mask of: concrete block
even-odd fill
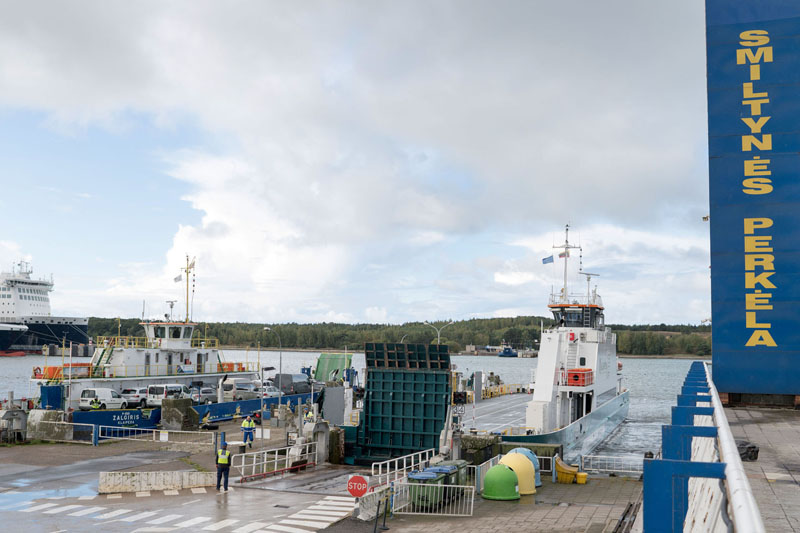
[[[127,493],[160,490],[178,490],[188,488],[192,488],[214,486],[216,482],[216,474],[212,472],[180,471],[168,471],[166,472],[100,472],[98,490],[100,494],[115,493]]]

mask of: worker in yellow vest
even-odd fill
[[[224,476],[224,491],[228,492],[228,483],[232,454],[227,449],[227,443],[223,442],[220,449],[217,452],[216,462],[217,470],[217,475],[216,488],[219,492],[221,482]]]
[[[252,448],[252,444],[254,439],[255,423],[251,418],[252,417],[248,415],[241,425],[241,429],[243,433],[243,442],[248,445],[248,438],[249,440],[249,447]]]

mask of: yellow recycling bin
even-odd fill
[[[518,478],[519,490],[520,495],[528,495],[536,493],[535,484],[535,470],[530,460],[524,455],[515,453],[511,453],[503,456],[499,462],[509,467],[514,471]]]

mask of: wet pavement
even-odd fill
[[[800,411],[784,409],[750,408],[726,408],[725,413],[735,438],[746,440],[760,447],[757,461],[743,463],[767,531],[772,532],[800,532]]]
[[[490,432],[499,431],[508,427],[522,427],[526,425],[526,409],[533,395],[518,393],[493,398],[465,406],[463,420],[465,428],[474,428]]]

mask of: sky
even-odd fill
[[[563,263],[543,264],[570,224],[570,241],[582,245],[582,264],[605,301],[607,323],[697,323],[710,316],[708,188],[704,23],[703,2],[579,1],[298,2],[250,1],[125,2],[108,0],[43,4],[2,0],[0,27],[0,266],[7,272],[17,260],[31,261],[35,276],[54,278],[53,315],[114,317],[161,316],[170,300],[186,301],[181,284],[173,282],[188,257],[196,259],[192,318],[199,321],[391,323],[547,314],[548,294],[562,283]],[[585,291],[575,251],[570,259],[571,291]]]

